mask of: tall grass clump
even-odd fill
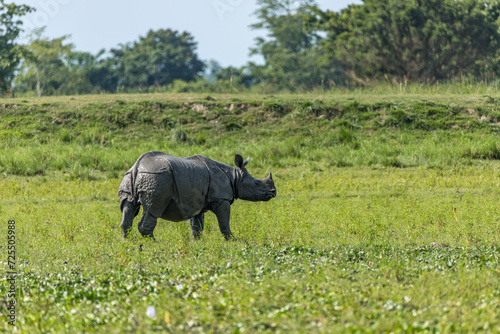
[[[188,143],[189,141],[189,139],[187,133],[180,127],[175,127],[171,132],[171,137],[170,135],[171,140],[175,143]]]
[[[493,138],[484,143],[479,143],[471,147],[467,147],[462,150],[461,156],[465,158],[477,159],[496,160],[500,160],[500,144],[498,143],[496,138]]]

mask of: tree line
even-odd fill
[[[52,39],[44,37],[42,28],[32,32],[30,43],[20,46],[17,41],[22,29],[22,17],[33,10],[30,6],[10,4],[0,0],[0,91],[24,94],[49,95],[168,90],[185,91],[195,90],[226,91],[260,88],[273,91],[286,90],[292,91],[350,85],[364,85],[383,80],[433,83],[463,77],[473,77],[479,80],[495,80],[500,71],[500,0],[364,0],[362,4],[352,4],[338,12],[320,9],[315,0],[257,0],[258,8],[255,13],[256,23],[250,27],[264,33],[250,50],[250,55],[260,55],[264,63],[249,62],[243,67],[222,67],[215,61],[203,62],[197,54],[197,43],[190,33],[168,29],[152,30],[135,41],[93,54],[79,51],[69,41],[69,36]]]

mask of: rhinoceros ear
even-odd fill
[[[236,166],[237,167],[241,169],[243,166],[244,168],[244,164],[243,157],[241,155],[237,154],[236,153],[234,162]]]
[[[242,156],[238,154],[236,154],[235,157],[235,164],[238,168],[242,169],[247,165],[249,161],[249,156],[244,162]]]

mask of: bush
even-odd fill
[[[176,143],[185,143],[189,142],[189,139],[185,131],[180,127],[177,127],[173,129],[171,133],[171,140]]]

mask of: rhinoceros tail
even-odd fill
[[[130,187],[131,193],[134,200],[134,204],[137,205],[138,199],[137,195],[137,191],[135,182],[137,177],[139,165],[142,159],[147,156],[152,154],[156,151],[150,151],[152,152],[147,152],[142,154],[138,159],[132,168],[130,174],[130,183],[131,181]]]

